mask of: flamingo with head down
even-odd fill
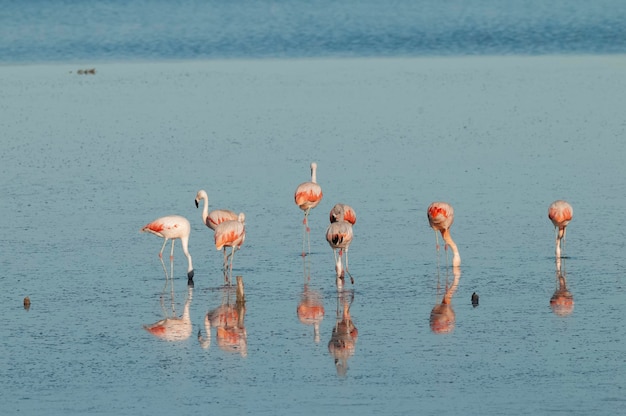
[[[434,202],[427,208],[427,214],[430,226],[432,227],[435,232],[436,238],[436,246],[439,251],[438,232],[440,232],[445,243],[444,247],[447,251],[448,246],[453,250],[453,266],[456,267],[460,266],[461,260],[458,249],[450,234],[450,228],[454,221],[454,209],[448,203],[442,202]]]
[[[356,222],[356,215],[353,209],[346,205],[342,204],[337,204],[331,212],[331,223],[327,229],[326,236],[327,241],[333,250],[335,261],[336,277],[337,275],[336,283],[339,290],[343,287],[344,275],[344,268],[342,263],[342,259],[345,254],[345,272],[350,276],[352,285],[354,283],[354,279],[349,271],[348,264],[348,250],[353,238],[353,231],[352,222],[348,221],[345,216],[348,215],[350,219]],[[349,208],[346,211],[345,207]]]
[[[191,227],[189,221],[184,217],[177,215],[171,215],[159,218],[144,226],[140,231],[144,232],[148,232],[164,239],[162,247],[159,253],[159,257],[162,261],[162,254],[168,240],[172,240],[171,245],[170,264],[173,271],[174,246],[175,239],[180,239],[184,253],[188,261],[188,286],[193,284],[194,271],[192,262],[192,258],[188,250],[188,244]],[[167,270],[166,277],[167,279]]]
[[[556,258],[561,259],[561,241],[563,241],[563,247],[565,244],[566,227],[573,218],[573,208],[569,203],[563,200],[554,201],[549,207],[548,216],[554,225],[556,232]]]

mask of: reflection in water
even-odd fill
[[[338,293],[337,300],[336,323],[333,329],[331,338],[328,345],[329,351],[334,358],[337,374],[340,376],[346,376],[348,367],[348,359],[354,355],[356,342],[358,338],[358,331],[350,315],[350,308],[354,298],[354,291],[344,291]]]
[[[320,334],[319,330],[320,324],[324,317],[325,312],[319,291],[311,289],[308,284],[305,284],[300,301],[297,307],[297,314],[301,323],[305,325],[312,325],[314,329],[314,339],[315,343],[319,343],[320,339]]]
[[[167,280],[161,295],[161,305],[165,318],[151,325],[144,325],[144,328],[153,335],[159,338],[169,341],[182,341],[187,339],[191,335],[192,329],[192,325],[190,317],[190,309],[193,293],[193,285],[188,285],[187,298],[184,305],[183,313],[180,317],[176,317],[173,283],[171,278]],[[171,314],[168,314],[164,303],[165,294],[169,281],[172,287],[170,292],[171,304]]]
[[[446,289],[441,302],[433,307],[430,316],[430,327],[433,332],[439,334],[452,332],[455,326],[456,317],[451,302],[453,296],[457,290],[461,274],[460,267],[452,267],[454,279],[451,285],[448,285],[448,279],[446,275]],[[439,281],[436,288],[439,293]]]
[[[564,263],[565,261],[558,257],[556,259],[556,289],[550,300],[550,306],[555,314],[561,316],[568,316],[573,312],[574,306],[574,301],[572,293],[568,289],[566,283],[566,273]]]
[[[242,357],[247,357],[247,335],[244,320],[246,310],[241,281],[241,276],[237,276],[237,280],[238,284],[237,289],[231,286],[226,286],[222,288],[222,304],[218,307],[207,312],[204,323],[206,334],[206,338],[202,337],[201,329],[198,333],[198,339],[202,348],[208,349],[211,344],[211,327],[215,328],[216,335],[216,341],[219,348],[227,352],[240,353]],[[231,299],[235,290],[237,291],[237,300],[233,303]]]
[[[321,295],[317,290],[311,289],[310,284],[311,278],[310,271],[311,267],[310,262],[310,256],[303,256],[303,267],[304,287],[300,296],[300,300],[297,307],[297,316],[301,323],[305,325],[312,325],[314,329],[314,339],[315,343],[319,343],[320,339],[320,335],[319,330],[320,324],[324,317],[325,313]]]

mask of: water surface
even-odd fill
[[[101,64],[94,75],[76,75],[77,65],[15,66],[0,69],[2,128],[0,226],[6,236],[1,242],[0,308],[6,321],[0,332],[2,413],[109,414],[222,411],[226,414],[274,414],[343,412],[368,414],[463,413],[469,408],[484,414],[614,414],[622,409],[625,364],[623,228],[624,184],[623,57],[590,57],[217,61],[162,64]],[[228,301],[221,274],[221,257],[192,200],[199,189],[207,189],[211,206],[246,212],[248,236],[236,258],[234,273],[243,276],[246,292],[245,353],[219,341],[214,327],[208,348],[197,340],[198,329],[205,338],[204,314]],[[156,217],[175,213],[187,217],[193,226],[190,243],[196,274],[189,310],[192,333],[186,340],[166,342],[142,328],[169,316],[181,316],[187,295],[186,262],[178,245],[174,262],[174,312],[158,256],[162,240],[137,230]],[[430,329],[430,314],[456,276],[436,254],[434,234],[426,220],[426,206],[435,199],[449,201],[457,210],[452,232],[464,260],[451,301],[455,319],[451,333],[437,334]],[[332,252],[323,238],[331,206],[338,201],[351,204],[358,216],[349,262],[357,283],[339,295],[334,284]],[[574,205],[575,218],[568,229],[564,271],[575,305],[570,314],[558,315],[549,306],[556,288],[553,228],[547,217],[548,204],[562,197]],[[310,282],[305,279],[301,249],[302,213],[292,201],[296,186],[309,178],[309,162],[316,161],[325,199],[311,214]],[[328,346],[346,301],[357,334],[339,372]],[[303,324],[296,313],[306,285],[325,306],[317,343],[313,326]],[[469,300],[474,291],[481,296],[477,309]],[[33,302],[28,312],[21,305],[25,295]]]

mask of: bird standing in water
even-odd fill
[[[168,240],[172,239],[171,246],[171,252],[170,259],[172,274],[173,272],[174,244],[176,239],[180,239],[184,253],[188,261],[188,285],[193,285],[194,270],[193,269],[192,258],[188,250],[188,244],[190,232],[190,223],[186,218],[176,215],[172,215],[159,218],[144,226],[140,231],[144,232],[148,232],[158,236],[164,239],[162,247],[159,253],[159,257],[162,261],[162,254]],[[167,279],[167,271],[163,263],[165,273]]]
[[[226,257],[225,261],[224,278],[226,284],[230,284],[232,273],[232,268],[235,251],[239,249],[245,240],[245,215],[240,213],[237,220],[231,220],[222,222],[216,227],[214,236],[216,249],[219,251],[228,247],[232,248],[231,254]],[[228,258],[230,258],[230,265],[228,265]]]
[[[548,211],[548,216],[555,228],[556,238],[556,258],[561,259],[561,240],[563,240],[563,247],[565,244],[566,227],[573,218],[573,208],[569,203],[563,200],[557,200],[550,205]]]
[[[199,205],[199,201],[204,201],[202,213],[202,219],[206,226],[212,230],[215,231],[218,225],[226,221],[237,220],[239,216],[234,211],[222,209],[213,210],[209,212],[208,207],[209,206],[208,195],[203,189],[197,192],[195,200],[195,204],[198,209]],[[227,259],[226,246],[223,249],[223,269],[226,270],[227,266]]]
[[[348,262],[348,250],[353,238],[353,230],[352,223],[344,218],[347,213],[351,219],[356,223],[356,215],[353,209],[344,204],[337,204],[331,211],[330,217],[331,223],[327,229],[326,236],[327,241],[333,250],[335,262],[336,276],[336,282],[338,289],[342,289],[345,274],[346,273],[350,276],[352,285],[354,283],[354,279],[349,271]],[[342,260],[345,254],[345,273]]]
[[[447,250],[448,246],[453,250],[453,266],[455,267],[460,266],[461,260],[458,249],[450,234],[450,228],[454,221],[454,210],[450,204],[443,202],[434,202],[427,208],[427,214],[430,226],[432,227],[435,232],[436,238],[436,244],[437,250],[439,250],[438,233],[439,230],[445,243],[445,249]]]
[[[305,240],[308,236],[308,252],[310,255],[310,229],[308,225],[308,216],[311,209],[316,207],[319,204],[323,197],[321,186],[316,182],[316,174],[317,164],[314,162],[310,164],[311,170],[311,181],[300,184],[297,188],[294,195],[294,199],[297,206],[304,211],[304,215],[303,224],[304,228],[303,235],[303,245],[302,256],[306,256],[305,247]]]

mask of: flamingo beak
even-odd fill
[[[197,198],[195,201],[196,208],[200,207],[199,206]]]

